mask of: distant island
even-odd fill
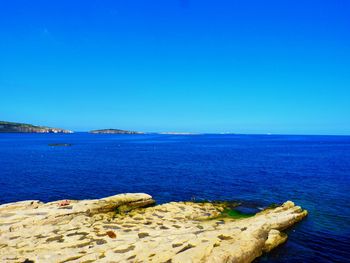
[[[132,131],[117,129],[102,129],[98,130],[93,130],[88,133],[97,134],[145,134],[142,132]]]
[[[37,126],[29,124],[21,123],[10,122],[4,121],[0,121],[0,133],[73,133],[73,131],[63,129],[59,128],[54,128],[43,126]]]

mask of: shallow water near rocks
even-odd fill
[[[76,134],[0,134],[0,203],[4,203],[32,199],[46,200],[99,198],[125,192],[143,192],[151,194],[159,203],[197,199],[212,200],[239,200],[250,204],[249,209],[259,209],[273,204],[291,200],[309,211],[309,216],[304,220],[288,231],[289,238],[286,244],[259,259],[257,262],[347,262],[350,257],[350,203],[350,136],[293,136],[239,135],[124,135],[74,133]],[[73,147],[50,147],[49,144],[71,144]],[[247,213],[246,207],[241,211],[238,206],[238,211]]]
[[[224,212],[223,213],[229,217],[236,219],[240,219],[247,218],[254,216],[256,214],[251,214],[242,212],[236,209],[230,209],[228,210],[224,210]]]

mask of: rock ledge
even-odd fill
[[[64,200],[47,203],[43,203],[36,200],[11,203],[0,206],[0,262],[164,262],[250,262],[263,253],[267,252],[286,241],[287,235],[280,232],[296,223],[306,216],[308,212],[288,201],[278,208],[264,210],[252,217],[240,219],[221,216],[225,208],[221,205],[213,203],[173,202],[156,206],[149,206],[155,203],[151,196],[144,194],[121,194],[101,199],[76,201],[77,200]]]

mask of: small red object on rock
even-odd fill
[[[106,234],[111,238],[116,238],[116,234],[112,231],[107,231]]]
[[[64,200],[60,202],[57,204],[60,206],[66,206],[70,204],[70,201],[68,200]]]

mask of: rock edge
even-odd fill
[[[250,262],[264,253],[269,251],[286,241],[287,235],[282,232],[304,218],[308,213],[290,201],[276,208],[265,210],[250,218],[238,219],[221,216],[224,209],[222,206],[212,203],[176,202],[153,206],[154,201],[150,195],[135,193],[117,195],[105,198],[92,200],[64,200],[46,203],[35,200],[0,205],[0,262],[164,262]]]

